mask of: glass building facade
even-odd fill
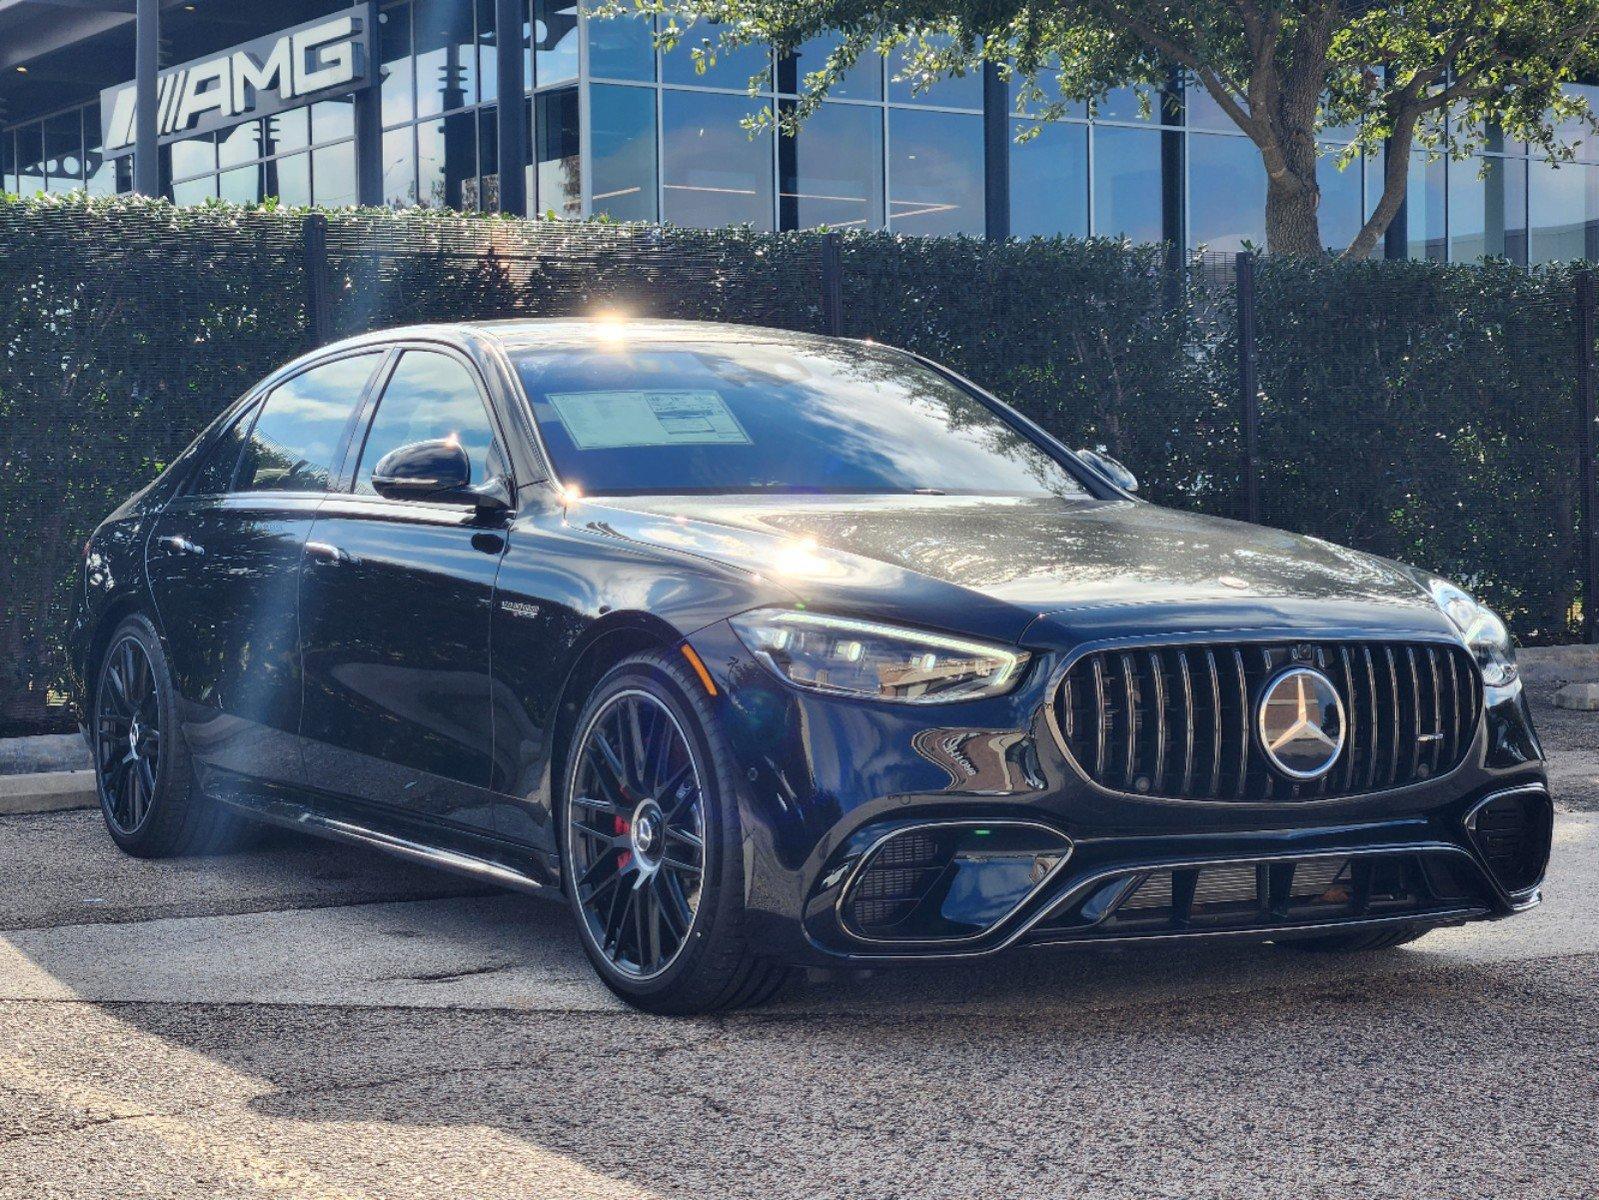
[[[647,18],[590,19],[573,0],[525,0],[521,28],[508,32],[523,55],[523,174],[528,211],[570,218],[596,216],[712,227],[884,229],[914,235],[1110,235],[1226,251],[1264,244],[1265,177],[1258,152],[1202,91],[1177,81],[1158,94],[1114,93],[1096,107],[1046,122],[1025,110],[993,75],[946,80],[919,94],[897,79],[901,62],[873,57],[855,67],[793,138],[750,127],[750,117],[779,118],[832,47],[824,38],[780,59],[750,47],[725,55],[701,73],[691,53],[704,31],[689,30],[675,50],[658,51]],[[500,207],[497,0],[405,0],[376,6],[380,187],[363,196],[355,96],[330,99],[161,147],[161,187],[179,204],[214,199],[342,206],[360,202],[479,209]],[[1391,245],[1416,258],[1464,261],[1491,255],[1527,262],[1599,257],[1599,147],[1580,147],[1576,162],[1552,165],[1520,144],[1490,137],[1485,151],[1462,163],[1413,158],[1407,207]],[[0,188],[24,193],[78,189],[102,195],[132,188],[129,159],[101,156],[99,102],[79,93],[73,105],[0,129]],[[1381,192],[1381,156],[1359,156],[1339,170],[1337,137],[1330,132],[1322,167],[1321,227],[1328,246],[1340,249],[1354,236]],[[347,3],[309,1],[295,9],[296,19],[341,11]]]

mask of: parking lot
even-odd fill
[[[472,886],[353,849],[281,837],[231,858],[145,864],[116,856],[91,811],[0,818],[0,1197],[666,1197],[1287,1196],[1593,1197],[1599,1174],[1599,718],[1541,711],[1562,810],[1546,904],[1525,919],[1443,931],[1398,952],[1339,959],[1254,947],[1035,952],[1001,960],[804,983],[768,1009],[712,1020],[661,1020],[624,1012],[593,979],[562,907]]]

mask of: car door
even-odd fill
[[[169,651],[187,743],[201,771],[297,786],[303,775],[298,739],[302,689],[296,606],[303,543],[349,437],[366,388],[383,355],[369,351],[321,362],[276,383],[215,440],[185,489],[162,513],[147,545],[146,569]]]
[[[496,576],[505,544],[504,519],[487,519],[467,506],[383,497],[372,487],[373,468],[390,451],[421,441],[454,437],[469,456],[474,485],[509,473],[504,444],[480,377],[467,359],[444,348],[415,345],[397,349],[364,435],[352,441],[343,490],[329,496],[310,531],[300,583],[301,643],[306,685],[302,722],[308,783],[329,793],[486,833],[494,828],[494,802],[489,790],[493,737],[490,691],[490,620]]]

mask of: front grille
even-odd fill
[[[1068,753],[1095,783],[1112,790],[1156,797],[1255,802],[1322,798],[1380,791],[1423,781],[1456,769],[1471,745],[1481,712],[1481,685],[1474,662],[1463,647],[1421,642],[1353,641],[1186,645],[1100,651],[1083,656],[1072,665],[1054,697],[1056,723]],[[1264,684],[1288,665],[1315,666],[1329,678],[1344,702],[1346,745],[1331,770],[1316,781],[1298,782],[1274,770],[1257,741],[1255,712]]]

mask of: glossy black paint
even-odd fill
[[[126,611],[150,612],[177,669],[188,740],[220,795],[277,820],[343,820],[505,864],[547,884],[557,871],[552,794],[576,709],[605,667],[636,648],[693,646],[718,688],[714,707],[746,781],[737,797],[746,843],[748,907],[768,951],[800,961],[839,961],[899,952],[851,937],[834,911],[848,871],[878,838],[907,822],[1008,819],[1041,823],[1072,840],[1071,857],[1039,907],[1098,872],[1164,861],[1435,844],[1480,862],[1462,822],[1473,803],[1498,788],[1544,781],[1541,753],[1519,685],[1491,692],[1473,747],[1458,772],[1411,788],[1333,801],[1267,805],[1141,799],[1099,791],[1068,760],[1047,723],[1051,691],[1074,655],[1108,644],[1162,644],[1187,638],[1382,637],[1454,641],[1453,629],[1405,567],[1309,538],[1160,509],[1102,482],[1021,417],[1003,412],[1083,480],[1091,495],[1077,503],[939,497],[573,497],[550,474],[505,348],[589,343],[595,329],[579,321],[419,328],[366,336],[321,354],[401,344],[446,347],[471,365],[494,409],[511,465],[506,510],[351,495],[348,452],[327,495],[208,499],[178,494],[214,427],[157,482],[110,517],[93,538],[70,643],[76,671],[91,671],[99,645]],[[1021,683],[1007,695],[926,708],[814,695],[783,683],[749,656],[726,619],[756,606],[793,604],[1025,647],[1033,656]],[[640,322],[635,336],[673,343],[731,336],[803,342],[804,334]],[[1024,941],[1026,910],[961,953]],[[1503,915],[1536,899],[1493,891],[1485,875],[1483,911]],[[377,397],[354,398],[346,444],[358,444]],[[183,552],[171,536],[205,547],[204,556]]]

